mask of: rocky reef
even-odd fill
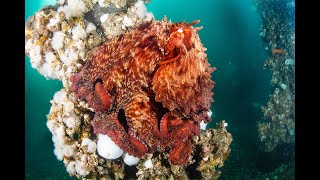
[[[48,6],[41,9],[27,20],[25,30],[25,52],[30,58],[32,67],[48,79],[57,79],[63,81],[63,88],[54,95],[48,117],[47,126],[51,133],[54,146],[54,153],[59,161],[63,161],[67,171],[72,176],[84,179],[129,179],[133,177],[141,179],[217,179],[220,174],[219,168],[222,167],[229,154],[232,137],[226,130],[224,121],[217,123],[216,128],[206,130],[205,126],[211,119],[212,88],[215,86],[210,74],[216,69],[208,63],[204,48],[197,33],[201,28],[192,27],[200,21],[172,23],[165,18],[161,21],[155,21],[152,14],[148,12],[142,0],[59,0],[55,6]]]

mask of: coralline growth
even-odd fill
[[[56,5],[43,8],[26,22],[25,49],[33,67],[47,78],[58,79],[63,82],[63,89],[55,94],[48,117],[47,126],[51,133],[57,159],[63,161],[69,174],[84,179],[126,179],[128,166],[137,165],[137,179],[155,179],[161,177],[167,179],[182,179],[193,178],[216,179],[221,174],[217,168],[222,166],[230,151],[231,135],[226,130],[223,122],[217,124],[217,129],[201,130],[199,125],[210,122],[210,109],[213,84],[210,74],[215,68],[209,67],[203,47],[197,34],[198,28],[191,27],[199,21],[188,23],[174,23],[167,21],[154,21],[152,13],[146,11],[143,1],[127,0],[59,0]],[[188,173],[188,168],[196,171],[198,176]]]

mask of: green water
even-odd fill
[[[221,120],[225,120],[228,124],[228,129],[240,142],[244,158],[243,162],[244,166],[253,162],[254,157],[254,153],[257,149],[258,135],[257,136],[256,122],[261,117],[259,104],[264,104],[269,93],[269,86],[270,74],[262,69],[265,53],[259,34],[259,17],[252,5],[250,0],[181,0],[177,1],[169,0],[153,0],[151,5],[147,5],[148,10],[154,13],[156,19],[159,20],[165,15],[174,22],[185,20],[188,22],[198,19],[202,20],[198,26],[204,26],[203,30],[199,31],[200,38],[207,49],[208,58],[211,65],[217,67],[217,71],[212,74],[213,80],[217,82],[214,91],[214,102],[211,108],[214,113],[212,122],[209,127]],[[50,101],[56,91],[60,90],[62,86],[61,82],[52,80],[47,80],[31,67],[29,60],[26,56],[25,86],[26,132],[25,138],[26,142],[25,158],[26,172],[26,179],[71,179],[67,173],[62,162],[58,161],[53,153],[53,144],[51,138],[51,134],[46,126],[46,115],[49,111],[50,107]],[[26,0],[26,6],[25,17],[26,19],[44,5],[55,1]],[[224,165],[228,167],[228,162]]]
[[[61,81],[47,80],[31,67],[30,59],[25,55],[25,169],[25,175],[26,179],[73,179],[67,174],[62,162],[58,161],[53,153],[53,149],[52,136],[46,126],[46,116],[49,111],[51,105],[50,102],[55,92],[61,89],[62,85]],[[41,1],[27,0],[25,4],[25,20],[35,12],[39,10],[39,8],[47,4],[54,4],[55,0],[47,1]]]

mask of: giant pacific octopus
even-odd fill
[[[206,50],[203,46],[197,33],[202,27],[192,27],[200,21],[198,20],[187,24],[186,22],[173,23],[165,18],[161,21],[151,20],[140,25],[100,46],[93,52],[80,72],[71,77],[72,85],[71,89],[76,92],[78,98],[86,100],[95,113],[92,123],[95,134],[107,134],[118,146],[129,154],[139,158],[148,153],[169,151],[169,162],[174,165],[184,165],[189,162],[192,152],[192,146],[190,142],[193,136],[200,134],[200,121],[207,123],[211,120],[208,114],[212,101],[214,83],[211,79],[211,73],[216,69],[210,66],[207,59]]]

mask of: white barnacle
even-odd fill
[[[139,162],[140,158],[135,157],[128,154],[129,153],[124,153],[123,158],[124,161],[126,165],[130,166],[135,165]]]
[[[206,123],[202,120],[200,123],[200,129],[202,130],[206,130],[207,123]]]
[[[116,159],[120,157],[123,153],[123,151],[119,146],[114,143],[108,135],[99,134],[98,137],[97,150],[99,155],[107,159]]]
[[[149,160],[145,161],[144,165],[146,169],[147,167],[148,169],[153,167],[153,164],[150,158]]]

